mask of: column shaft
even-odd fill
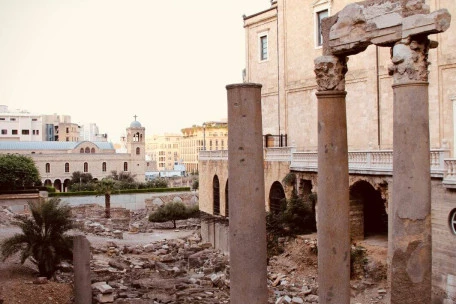
[[[349,188],[347,137],[345,91],[322,91],[316,93],[318,100],[318,211],[317,222],[318,244],[318,265],[319,303],[350,304],[350,240],[349,217]]]
[[[229,178],[230,226],[230,304],[263,304],[268,303],[266,237],[264,176],[261,101],[261,85],[254,84],[227,85],[228,105]]]
[[[430,167],[429,119],[428,98],[428,82],[411,82],[403,84],[393,85],[394,96],[393,149],[393,178],[392,205],[390,209],[389,250],[389,269],[391,289],[391,304],[426,303],[431,303],[431,257],[432,253],[431,234],[431,190]]]
[[[73,239],[73,253],[74,275],[74,281],[75,303],[78,304],[83,304],[92,303],[92,292],[90,270],[90,246],[89,242],[85,236],[81,235],[76,235]]]

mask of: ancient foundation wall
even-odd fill
[[[219,250],[228,256],[229,252],[229,228],[228,221],[218,221],[211,219],[203,219],[201,222],[201,237],[203,243],[211,243],[214,248]]]
[[[226,215],[226,199],[225,191],[228,179],[228,161],[224,160],[217,161],[209,160],[199,161],[199,206],[200,210],[213,215],[213,182],[214,176],[217,176],[219,183],[220,205],[220,215]]]

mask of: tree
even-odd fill
[[[120,181],[126,183],[134,183],[135,181],[135,175],[134,175],[130,172],[122,172],[118,173],[116,170],[112,170],[111,173],[109,177],[113,179],[113,180]]]
[[[110,200],[112,192],[117,190],[118,188],[116,181],[111,178],[103,178],[102,180],[96,183],[96,187],[95,190],[97,194],[97,196],[102,195],[104,195],[105,199],[105,216],[106,218],[110,218]]]
[[[22,234],[17,234],[4,240],[1,244],[1,254],[4,260],[17,252],[21,252],[21,263],[23,264],[28,259],[37,265],[40,275],[49,278],[53,275],[56,270],[59,263],[63,260],[72,260],[72,238],[64,233],[72,228],[71,211],[69,205],[60,205],[60,199],[52,198],[52,199],[36,202],[29,202],[28,205],[32,216],[17,216],[14,224],[22,229]]]
[[[28,188],[36,186],[41,184],[39,172],[32,158],[27,156],[19,155],[5,154],[7,155],[0,155],[0,190],[14,190],[24,188]]]
[[[89,173],[84,173],[80,171],[76,171],[72,173],[71,179],[71,183],[74,184],[82,183],[85,184],[89,183],[93,181],[93,176]]]
[[[180,202],[170,202],[160,206],[156,211],[149,216],[149,221],[154,222],[163,222],[172,221],[174,230],[176,227],[176,221],[190,218],[199,216],[199,209],[197,205],[193,207],[187,207],[184,203]]]

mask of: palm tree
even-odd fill
[[[110,218],[110,201],[111,195],[113,191],[117,190],[117,185],[116,181],[111,178],[103,178],[102,180],[98,182],[96,186],[96,190],[97,196],[100,195],[104,195],[105,199],[105,216],[106,218]]]
[[[1,254],[4,260],[12,255],[21,251],[21,262],[22,264],[28,259],[37,265],[40,276],[44,276],[50,278],[56,270],[59,263],[63,260],[72,260],[72,237],[64,234],[65,232],[72,228],[71,211],[69,205],[60,205],[60,199],[56,198],[52,199],[28,203],[31,212],[31,216],[17,216],[16,220],[13,224],[21,228],[22,232],[4,240],[1,244]]]

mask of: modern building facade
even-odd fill
[[[264,144],[265,209],[270,210],[289,194],[287,187],[281,182],[287,174],[294,173],[297,177],[297,186],[301,196],[317,192],[318,161],[317,156],[318,137],[316,85],[314,70],[314,59],[322,55],[321,20],[344,8],[348,4],[356,2],[352,0],[318,0],[313,1],[279,0],[271,2],[271,6],[256,14],[243,17],[246,39],[246,69],[244,75],[245,82],[262,84],[262,120],[264,137],[286,139]],[[391,63],[390,49],[370,46],[363,53],[349,57],[346,79],[346,95],[350,196],[351,234],[354,241],[375,234],[388,235],[388,209],[391,204],[393,147],[393,79],[388,73],[388,67]],[[454,52],[456,45],[456,23],[452,22],[450,29],[443,33],[428,37],[440,43],[438,48],[429,50],[429,106],[432,202],[433,303],[451,303],[456,300],[456,241],[456,160],[455,156],[456,130],[456,59]],[[200,210],[213,214],[228,216],[228,192],[229,176],[226,150],[213,153],[201,150],[199,159],[200,183]],[[446,7],[452,16],[456,16],[456,2],[447,0],[435,1],[425,1],[432,11]]]
[[[182,129],[183,136],[180,147],[180,153],[182,161],[186,168],[187,172],[191,173],[195,173],[199,171],[199,151],[219,151],[228,149],[228,126],[226,122],[206,122],[201,126],[194,126]]]
[[[154,135],[146,137],[146,154],[149,158],[151,162],[156,165],[156,168],[150,168],[151,170],[164,171],[174,170],[175,163],[180,163],[180,149],[179,149],[182,139],[182,135],[176,134],[166,133],[163,135]]]
[[[0,141],[42,141],[44,136],[43,132],[44,130],[41,115],[33,114],[27,111],[21,110],[10,111],[6,105],[0,105]]]
[[[64,142],[79,141],[79,125],[71,122],[71,116],[67,115],[60,115],[55,114],[51,115],[42,115],[44,133],[45,137],[42,140],[49,141],[59,141]]]

